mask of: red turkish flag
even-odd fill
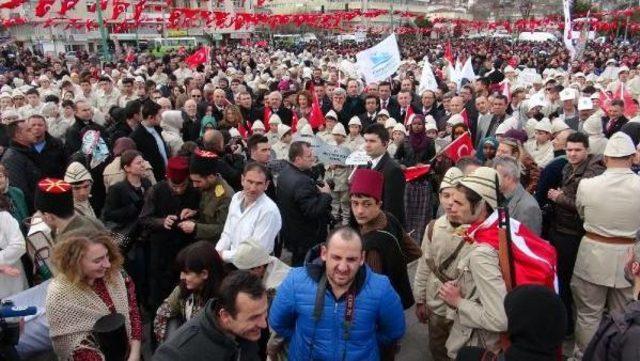
[[[431,166],[432,165],[422,165],[420,166],[415,166],[406,168],[403,172],[405,177],[405,182],[410,182],[420,177],[429,173]]]
[[[264,124],[268,126],[270,118],[272,114],[271,108],[269,106],[265,106],[264,109],[263,120]]]
[[[630,93],[625,87],[625,85],[621,83],[618,89],[615,93],[613,99],[619,99],[623,100],[624,104],[624,115],[629,118],[632,118],[636,116],[638,111],[638,107],[634,101]]]
[[[68,11],[74,9],[79,0],[63,0],[61,3],[61,7],[59,11],[58,12],[60,15],[65,16]]]
[[[471,155],[474,151],[473,143],[469,132],[465,132],[446,147],[442,152],[454,162],[456,162],[463,157]]]
[[[452,66],[454,64],[453,51],[452,53],[451,43],[452,42],[448,41],[445,48],[444,57]]]
[[[298,132],[297,131],[297,125],[299,120],[297,114],[293,109],[292,111],[292,120],[291,127],[292,133]]]
[[[10,0],[1,4],[0,5],[0,9],[4,8],[8,9],[12,9],[16,8],[21,5],[26,1],[24,0]],[[10,26],[14,25],[17,21],[11,21],[16,19],[15,18],[11,18],[13,19],[6,19],[2,22]]]
[[[414,113],[412,105],[407,108],[403,122],[405,126],[407,126],[410,118]]]
[[[140,18],[146,4],[147,0],[142,0],[135,4],[133,18],[136,22],[139,22]]]
[[[463,120],[464,123],[468,130],[469,128],[470,130],[470,125],[469,118],[467,113],[467,109],[465,107],[460,114],[462,116]]]
[[[313,96],[312,107],[308,120],[310,125],[314,130],[325,124],[325,119],[321,109],[317,95],[315,92],[313,83],[309,81],[309,90]]]
[[[198,50],[194,53],[185,59],[185,63],[189,65],[189,67],[194,68],[201,64],[208,62],[209,56],[209,47],[203,46]]]
[[[126,3],[121,1],[117,1],[113,3],[113,10],[111,20],[116,20],[123,13],[124,13],[129,5],[129,3]]]
[[[56,0],[39,0],[35,8],[35,15],[38,17],[42,17],[47,14],[50,10],[55,1]]]

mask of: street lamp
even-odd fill
[[[110,54],[108,50],[107,36],[107,30],[104,23],[102,11],[101,6],[101,0],[96,0],[96,8],[98,20],[98,24],[100,32],[102,49],[102,57],[104,61],[110,61]]]

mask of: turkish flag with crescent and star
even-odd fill
[[[205,63],[209,61],[209,47],[203,46],[198,50],[194,53],[185,59],[185,63],[191,68],[194,68],[201,64]]]
[[[38,17],[42,17],[46,15],[50,10],[55,1],[56,0],[39,0],[36,6],[35,11],[35,15]]]
[[[442,152],[454,162],[457,162],[460,158],[471,155],[474,151],[473,143],[469,132],[465,132],[465,133],[461,135],[455,140],[446,147]]]

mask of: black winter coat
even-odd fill
[[[38,167],[35,161],[35,152],[31,148],[11,141],[10,147],[4,153],[1,161],[7,171],[9,179],[10,185],[17,187],[23,192],[29,210],[29,214],[33,214],[35,210],[34,207],[34,200],[35,190],[38,182],[41,178],[41,171]]]
[[[116,225],[121,229],[137,221],[144,204],[144,195],[151,187],[151,182],[147,179],[143,177],[141,193],[134,188],[126,179],[111,186],[108,191],[102,215],[102,218],[105,224]]]
[[[331,195],[319,192],[314,180],[306,173],[291,164],[287,163],[286,167],[279,173],[278,182],[277,203],[280,209],[282,221],[281,235],[287,248],[305,251],[317,244],[325,241],[327,232],[326,228],[329,220],[331,207]]]
[[[382,207],[384,211],[391,213],[402,225],[405,220],[404,201],[405,188],[406,184],[404,174],[398,164],[390,157],[388,153],[385,153],[374,169],[375,170],[383,173],[384,178],[383,197],[383,203]]]
[[[35,161],[38,167],[40,168],[42,177],[51,177],[61,179],[64,177],[67,164],[64,145],[61,140],[57,139],[46,133],[45,136],[45,145],[41,152],[34,151]]]
[[[136,144],[138,151],[142,153],[144,159],[150,163],[153,169],[154,176],[157,181],[165,180],[166,167],[165,162],[159,149],[156,140],[153,135],[149,133],[143,125],[141,125],[135,129],[131,135],[131,137]],[[170,157],[170,152],[164,140],[162,140],[166,155]],[[162,129],[159,126],[154,128],[160,137],[161,135]]]

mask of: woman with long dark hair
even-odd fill
[[[168,325],[170,320],[176,320],[181,324],[189,320],[200,312],[208,301],[218,295],[219,287],[226,274],[222,261],[213,243],[206,241],[200,241],[190,245],[179,252],[177,258],[177,265],[180,270],[180,283],[158,309],[154,322],[154,333],[157,341],[162,343],[167,337]]]

